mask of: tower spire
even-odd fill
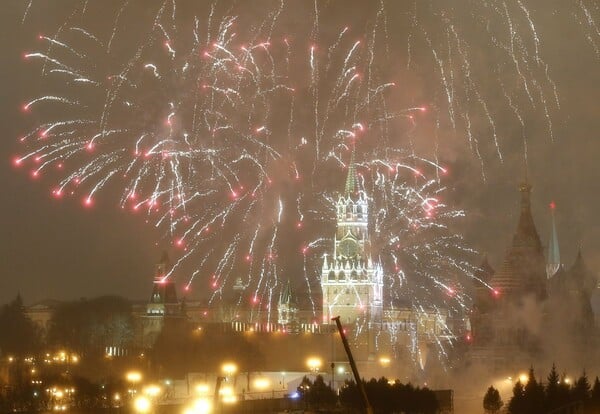
[[[168,271],[171,266],[171,264],[167,250],[163,250],[160,260],[155,267],[155,281],[163,282]]]
[[[555,211],[556,205],[553,200],[550,204],[551,214],[551,234],[548,246],[548,252],[546,268],[547,276],[549,278],[553,276],[559,269],[561,264],[560,259],[560,255],[559,246],[556,227],[555,220]]]
[[[354,142],[352,146],[351,158],[348,167],[348,172],[345,185],[345,194],[347,197],[351,195],[356,193],[358,189],[358,181],[356,172],[355,159],[355,147]]]
[[[520,215],[516,233],[513,238],[513,247],[529,247],[542,252],[542,246],[535,225],[531,211],[531,187],[526,176],[524,182],[520,183],[519,190],[521,194],[520,209]]]
[[[531,192],[532,187],[529,181],[529,175],[528,171],[527,158],[523,159],[523,180],[519,186],[519,190],[521,194],[521,212],[527,212],[531,215],[530,211],[531,207],[531,202],[530,198]]]

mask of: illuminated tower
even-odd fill
[[[324,255],[321,278],[321,284],[323,295],[323,323],[330,323],[332,317],[340,316],[341,322],[347,324],[359,321],[371,322],[380,320],[382,311],[383,277],[380,264],[373,261],[368,226],[368,217],[369,209],[368,197],[364,190],[360,189],[357,177],[353,154],[349,165],[344,193],[340,195],[336,204],[337,220],[337,230],[334,239],[333,251],[328,254]]]
[[[548,279],[552,277],[559,269],[561,265],[559,247],[556,228],[555,221],[555,204],[553,201],[550,205],[552,219],[552,223],[551,234],[549,243],[548,248],[548,254],[546,264],[546,273]]]
[[[281,293],[278,305],[278,323],[283,326],[286,331],[289,332],[296,333],[298,329],[298,306],[295,300],[289,280],[288,281],[286,287]]]
[[[177,297],[175,283],[172,276],[166,277],[171,268],[170,260],[167,253],[163,252],[161,259],[156,265],[152,293],[149,301],[146,306],[146,313],[142,318],[142,347],[151,347],[166,324],[171,323],[180,322],[185,320],[185,314],[182,303],[180,303]]]
[[[167,253],[164,251],[160,261],[156,266],[152,295],[147,306],[147,314],[154,315],[170,315],[179,314],[181,309],[177,297],[175,283],[172,277],[167,277],[167,273],[170,268],[170,261]]]

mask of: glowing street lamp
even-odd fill
[[[322,361],[320,358],[316,357],[309,357],[306,362],[307,365],[310,371],[314,373],[318,373],[322,365]]]
[[[142,374],[140,372],[136,371],[130,371],[126,373],[125,377],[128,382],[131,383],[131,387],[128,391],[131,397],[132,396],[137,393],[137,391],[136,387],[139,382],[141,382],[142,378]]]
[[[161,387],[157,385],[149,385],[144,388],[143,393],[149,397],[154,398],[158,397],[162,391]]]
[[[201,395],[208,395],[210,390],[210,389],[209,385],[204,383],[199,383],[201,384],[197,384],[195,388],[197,393]]]
[[[212,405],[209,400],[204,398],[200,398],[193,402],[193,404],[184,410],[184,414],[209,414],[212,410]]]
[[[390,365],[391,361],[392,360],[388,357],[387,357],[384,356],[379,358],[379,363],[380,363],[382,367],[387,367]]]
[[[144,396],[138,396],[134,401],[134,406],[135,412],[142,414],[148,413],[151,410],[152,406],[150,399]]]
[[[260,391],[262,391],[267,390],[271,385],[271,381],[267,378],[258,378],[254,380],[254,388]]]
[[[219,395],[222,402],[222,403],[227,404],[232,404],[237,402],[237,397],[235,394],[233,387],[229,386],[228,386],[221,388],[219,391]]]
[[[135,384],[139,383],[142,379],[142,375],[140,372],[136,371],[131,371],[126,373],[126,379],[127,381],[132,383]]]
[[[228,377],[230,377],[237,372],[237,368],[238,369],[236,364],[228,362],[229,363],[224,363],[222,366],[222,370],[224,374]]]

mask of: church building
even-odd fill
[[[580,251],[574,265],[566,269],[561,262],[555,219],[555,204],[551,204],[551,227],[548,248],[543,247],[531,213],[531,186],[526,182],[520,185],[520,215],[515,233],[499,270],[495,271],[485,258],[476,275],[474,304],[471,315],[472,345],[470,352],[470,362],[499,371],[523,368],[552,357],[571,355],[570,360],[575,360],[589,350],[595,327],[591,303],[592,294],[596,285],[596,279],[585,267]],[[544,250],[548,253],[545,259]]]

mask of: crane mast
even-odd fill
[[[331,319],[335,322],[338,330],[351,368],[358,388],[360,392],[366,414],[373,414],[373,410],[368,399],[364,385],[361,379],[348,342],[342,327],[339,315]]]

